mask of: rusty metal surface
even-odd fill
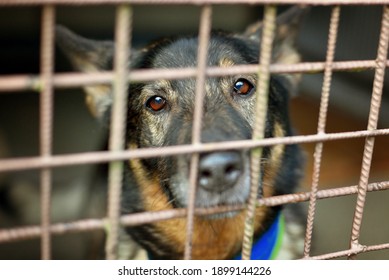
[[[379,43],[377,54],[377,65],[374,79],[372,95],[370,106],[370,110],[367,130],[372,131],[376,130],[378,122],[383,89],[386,66],[386,61],[388,53],[389,37],[389,7],[385,6],[383,10],[382,22]],[[357,200],[352,228],[350,247],[351,249],[360,248],[359,239],[360,231],[361,227],[369,177],[374,148],[375,138],[373,137],[367,137],[365,143],[362,165],[359,183]],[[351,258],[354,258],[356,255],[352,253]]]
[[[100,72],[98,73],[56,73],[53,77],[53,85],[57,88],[67,88],[78,87],[86,85],[101,84],[109,84],[114,81],[114,72]],[[131,71],[128,78],[130,82],[140,82],[161,79],[183,79],[191,77],[196,77],[197,68],[173,68],[171,69],[159,69],[137,70]],[[32,90],[39,91],[42,83],[38,75],[6,75],[0,77],[0,94],[3,92],[8,92],[28,90]],[[270,65],[270,73],[274,74],[289,73],[306,73],[310,74],[323,72],[325,68],[325,62],[303,62],[305,63],[287,64],[274,64]],[[248,74],[257,73],[259,65],[239,65],[226,68],[214,67],[208,67],[205,71],[206,75],[211,77],[220,76],[242,74]],[[361,71],[375,69],[376,65],[376,60],[363,60],[359,61],[336,61],[332,63],[332,71]],[[389,60],[386,60],[386,66],[389,66]]]
[[[343,257],[347,257],[358,254],[368,252],[382,250],[389,249],[389,243],[384,243],[386,244],[372,245],[369,246],[365,245],[361,245],[356,248],[341,251],[325,254],[320,255],[312,257],[305,258],[303,259],[320,260],[325,260],[338,258]]]
[[[176,209],[154,212],[148,212],[125,215],[120,218],[120,223],[124,226],[131,226],[175,218],[184,218],[187,214],[187,209]],[[57,235],[96,230],[101,230],[105,228],[106,224],[106,219],[88,219],[67,223],[61,223],[50,225],[50,233]],[[36,238],[41,235],[42,229],[40,226],[30,226],[17,228],[0,230],[0,243],[7,242],[14,242],[29,239]],[[257,201],[258,205],[274,206],[289,203],[294,203],[308,201],[310,197],[310,192],[304,192],[273,197],[263,198]],[[334,197],[345,196],[358,193],[358,185],[324,190],[317,191],[317,199],[326,199]],[[246,205],[236,205],[234,206],[229,206],[200,209],[195,210],[195,215],[207,215],[217,213],[226,212],[234,210],[243,210]],[[326,259],[347,256],[352,252],[363,252],[359,249],[349,250],[316,256],[307,257],[307,259]],[[369,192],[376,191],[389,190],[389,181],[374,183],[369,184],[367,189]],[[374,250],[387,249],[389,244],[377,244],[379,245],[363,246],[369,250]]]
[[[367,131],[367,130],[347,132],[306,135],[285,137],[281,138],[269,138],[258,140],[245,140],[214,143],[199,144],[195,146],[191,145],[171,146],[160,148],[148,148],[133,150],[128,150],[120,152],[112,152],[108,151],[81,153],[62,155],[54,155],[49,158],[38,157],[16,158],[6,159],[0,160],[0,172],[35,169],[50,167],[54,167],[67,166],[81,164],[102,163],[111,161],[124,160],[135,158],[149,158],[157,156],[162,156],[184,154],[196,153],[234,149],[250,149],[258,147],[262,147],[282,144],[286,145],[291,144],[296,144],[322,142],[333,141],[345,139],[359,138],[381,136],[389,135],[389,129],[378,129],[373,131]]]
[[[54,43],[55,10],[54,6],[44,6],[42,11],[41,30],[41,50],[40,57],[41,61],[40,70],[42,78],[42,89],[40,93],[40,154],[42,158],[50,158],[52,153],[53,123],[53,90],[52,81],[54,66]],[[40,170],[41,218],[41,225],[42,229],[41,234],[41,258],[46,260],[51,258],[51,235],[50,231],[51,215],[51,203],[52,181],[52,171],[48,168],[44,168]]]
[[[258,81],[256,86],[257,90],[256,99],[256,113],[254,121],[253,133],[252,140],[258,140],[263,139],[265,134],[265,126],[268,104],[268,92],[270,76],[269,67],[271,63],[272,51],[272,45],[275,34],[275,23],[277,11],[276,6],[265,6],[263,21],[263,35],[261,40],[261,44],[259,58]],[[258,195],[259,186],[261,181],[261,160],[263,152],[262,146],[252,150],[251,149],[250,160],[250,192],[247,204],[242,249],[242,260],[249,260],[251,256],[252,246],[254,231],[254,223],[256,208],[256,202]]]
[[[322,89],[317,130],[317,134],[324,134],[325,132],[329,101],[332,76],[332,67],[334,59],[338,30],[340,15],[340,6],[336,6],[332,9],[329,30],[327,50]],[[316,204],[316,197],[319,187],[320,169],[322,160],[323,148],[323,142],[319,142],[315,144],[314,159],[314,163],[312,179],[311,194],[309,204],[305,239],[304,246],[304,257],[308,257],[310,253],[312,240],[313,228]]]
[[[202,7],[199,30],[199,42],[197,60],[196,88],[195,99],[195,105],[193,121],[192,136],[192,145],[196,146],[201,143],[201,134],[204,96],[205,88],[205,81],[206,77],[205,70],[207,66],[207,53],[212,21],[212,7],[208,5]],[[190,187],[188,201],[187,224],[187,231],[184,256],[184,259],[191,259],[192,245],[192,239],[194,223],[194,213],[198,172],[199,154],[194,152],[191,157],[189,181],[190,183]]]
[[[115,52],[114,63],[115,81],[113,84],[113,99],[111,120],[109,140],[109,151],[118,152],[125,150],[125,131],[127,111],[128,83],[127,77],[128,73],[130,43],[130,34],[132,19],[132,10],[130,6],[126,5],[121,5],[117,7],[116,15],[115,34]],[[112,161],[109,163],[108,186],[108,223],[107,238],[105,250],[107,259],[118,259],[119,227],[122,183],[123,179],[123,161]]]
[[[131,226],[150,223],[162,220],[176,218],[184,218],[187,212],[186,208],[153,212],[147,212],[124,215],[119,219],[123,226]],[[106,219],[87,219],[78,221],[66,223],[59,223],[51,225],[50,229],[52,234],[64,234],[73,232],[97,230],[102,229],[106,226]],[[41,230],[41,226],[29,226],[17,228],[0,230],[0,243],[5,242],[11,242],[26,239],[36,238],[40,236]],[[274,206],[289,203],[294,203],[308,201],[310,197],[310,192],[298,193],[258,199],[257,202],[259,205]],[[358,185],[331,189],[321,190],[317,191],[317,198],[322,199],[331,198],[356,194]],[[236,205],[232,206],[228,206],[196,209],[195,211],[196,215],[206,215],[244,209],[246,205]],[[368,192],[389,190],[389,180],[384,182],[372,183],[368,185]]]

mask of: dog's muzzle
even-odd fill
[[[221,152],[217,153],[204,154],[200,158],[199,167],[198,182],[198,186],[209,192],[214,193],[214,192],[219,193],[227,190],[235,186],[239,179],[242,175],[243,171],[243,164],[241,154],[237,152]]]

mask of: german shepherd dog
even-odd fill
[[[195,91],[195,78],[179,80],[160,80],[138,84],[131,84],[129,88],[126,142],[129,149],[191,144]],[[126,164],[123,184],[122,213],[165,210],[186,207],[188,202],[190,154],[146,159],[131,159]],[[201,142],[206,143],[248,139],[252,138],[257,77],[253,74],[206,79],[201,135]],[[248,150],[233,150],[202,153],[199,160],[195,207],[202,207],[241,204],[247,202],[250,186],[250,163]],[[245,210],[214,215],[195,217],[194,224],[192,258],[197,259],[232,259],[241,252]],[[300,149],[295,145],[277,145],[265,149],[261,161],[263,173],[259,188],[258,197],[292,193],[300,180],[302,163]],[[198,36],[185,36],[172,38],[164,38],[143,48],[131,51],[130,68],[135,69],[195,67],[197,63]],[[226,67],[235,65],[259,63],[259,49],[262,26],[260,22],[249,26],[243,34],[234,34],[221,31],[212,31],[207,56],[208,66]],[[154,259],[179,259],[183,257],[186,234],[186,219],[174,219],[125,229]],[[56,36],[58,45],[71,62],[75,69],[86,72],[94,72],[112,69],[114,50],[114,43],[110,41],[98,41],[87,39],[75,34],[64,27],[58,25]],[[288,98],[295,89],[298,77],[273,75],[270,80],[268,111],[266,121],[265,138],[293,135],[288,113]],[[305,9],[294,7],[277,18],[277,26],[273,52],[273,62],[294,63],[300,60],[294,45],[298,25]],[[111,86],[103,85],[85,87],[87,104],[92,113],[104,123],[109,119],[112,100]],[[287,223],[281,257],[292,258],[297,256],[296,251],[301,245],[302,226],[297,226],[298,219],[291,220],[288,210],[286,216]],[[256,208],[254,241],[259,239],[275,220],[282,207],[261,207]]]

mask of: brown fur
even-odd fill
[[[195,217],[194,224],[192,257],[195,259],[228,259],[232,257],[235,252],[237,252],[242,241],[243,232],[244,228],[245,212],[243,211],[232,218],[218,219],[204,219],[200,217]],[[148,179],[139,160],[135,159],[130,160],[131,167],[134,172],[135,178],[139,185],[146,211],[157,211],[173,209],[161,187],[156,180]],[[183,254],[186,238],[186,219],[182,218],[163,221],[155,223],[156,230],[160,232],[165,239],[163,242],[171,245]],[[260,207],[256,209],[255,224],[255,228],[259,227],[266,216],[266,207]]]
[[[242,211],[232,218],[216,219],[206,219],[196,216],[194,220],[194,228],[192,244],[192,257],[195,259],[231,259],[234,253],[239,251],[244,229],[245,211]],[[130,166],[134,173],[135,179],[140,187],[141,195],[146,211],[158,211],[174,209],[168,198],[159,184],[157,179],[153,180],[146,174],[140,160],[136,159],[129,160]],[[163,221],[155,223],[155,228],[164,238],[163,242],[175,247],[183,255],[186,238],[186,218],[180,218]],[[284,145],[277,145],[272,150],[272,154],[270,160],[271,164],[268,164],[264,174],[263,186],[264,190],[264,197],[269,197],[273,195],[274,189],[274,179],[282,160]],[[261,230],[260,226],[263,222],[266,216],[267,208],[263,206],[256,209],[255,220],[255,227],[256,231]],[[280,124],[276,123],[274,131],[275,137],[281,137],[285,134]],[[137,148],[133,145],[130,145],[132,150]]]

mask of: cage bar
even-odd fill
[[[374,78],[372,97],[367,130],[371,131],[377,129],[379,115],[383,89],[385,72],[386,68],[385,62],[388,54],[389,34],[389,6],[384,6],[383,10],[382,23],[380,35],[379,44],[377,55],[377,66]],[[350,249],[360,248],[359,238],[362,221],[365,202],[372,158],[375,140],[375,137],[367,137],[365,143],[361,172],[359,183],[357,201],[355,210],[350,243]],[[355,254],[353,254],[349,257],[355,258]]]
[[[56,73],[53,77],[53,86],[57,88],[70,88],[88,85],[103,84],[109,84],[113,82],[115,73],[107,71],[106,72],[90,73]],[[141,82],[162,79],[182,79],[196,77],[197,68],[172,68],[170,69],[158,69],[136,70],[132,70],[128,78],[130,82]],[[39,91],[41,87],[41,81],[38,75],[6,75],[0,78],[0,93],[13,91],[32,90]],[[311,74],[323,72],[325,68],[325,62],[305,62],[293,64],[272,64],[269,69],[271,74],[283,74],[306,73]],[[239,65],[226,68],[210,66],[205,70],[206,76],[212,77],[241,74],[250,74],[257,73],[259,65]],[[332,71],[365,71],[375,69],[376,65],[376,60],[362,60],[360,61],[336,61],[332,63]],[[386,60],[386,66],[389,67],[389,60]]]
[[[356,255],[362,253],[374,251],[381,250],[389,249],[389,243],[385,243],[387,244],[374,245],[370,246],[365,246],[361,245],[357,248],[340,251],[316,256],[307,258],[307,259],[318,260],[325,260],[338,258],[343,257],[348,257],[354,255]]]
[[[270,76],[269,67],[271,63],[272,51],[272,45],[274,38],[276,14],[277,12],[276,6],[265,6],[264,10],[263,25],[263,35],[261,40],[259,65],[256,98],[254,127],[252,139],[256,140],[264,138],[265,130],[265,125],[268,103],[268,92]],[[261,172],[261,166],[262,148],[258,146],[258,148],[251,150],[250,159],[250,192],[247,204],[245,224],[242,247],[242,260],[249,260],[251,256],[252,245],[254,232],[254,222],[256,206],[256,202],[258,195]]]
[[[54,65],[54,36],[55,14],[55,10],[54,6],[44,6],[42,10],[41,31],[41,59],[40,63],[43,86],[40,95],[40,153],[42,158],[49,158],[52,153],[53,109],[53,91],[52,80]],[[41,225],[42,229],[41,234],[41,257],[46,260],[51,258],[51,235],[50,231],[51,215],[51,201],[52,175],[50,167],[47,167],[40,170],[41,206]]]
[[[187,209],[174,209],[155,212],[147,212],[123,215],[120,219],[122,226],[132,226],[150,223],[169,219],[186,217],[187,213]],[[59,235],[68,233],[89,231],[103,229],[106,223],[104,219],[86,219],[73,222],[52,224],[50,227],[51,233]],[[13,242],[28,239],[37,238],[40,236],[42,229],[40,226],[27,226],[18,228],[0,230],[0,243]],[[295,203],[308,201],[310,197],[310,192],[304,192],[257,199],[258,205],[275,206],[290,203]],[[358,190],[358,185],[322,190],[317,191],[317,199],[326,199],[357,194]],[[208,208],[201,208],[195,209],[196,215],[206,215],[240,210],[244,209],[245,205],[237,205],[233,206],[223,206]],[[368,192],[384,191],[389,189],[389,180],[384,182],[372,183],[368,185]]]
[[[205,70],[207,66],[207,60],[208,46],[211,29],[212,15],[212,6],[207,5],[202,7],[200,21],[198,45],[196,85],[195,103],[192,133],[192,145],[196,146],[201,143],[201,133],[204,97],[205,93]],[[190,183],[188,201],[187,228],[187,233],[185,246],[184,259],[190,259],[192,250],[192,241],[195,203],[197,179],[198,175],[199,153],[193,153],[191,156],[189,181]]]
[[[36,169],[48,167],[58,167],[82,164],[101,163],[112,161],[133,159],[134,158],[148,158],[153,157],[157,154],[161,156],[197,153],[235,149],[251,149],[259,147],[263,147],[283,144],[284,145],[310,143],[332,141],[347,139],[383,136],[389,135],[389,129],[378,129],[371,131],[366,130],[346,132],[293,136],[278,138],[269,138],[258,140],[246,140],[212,143],[199,144],[195,146],[191,145],[169,146],[162,148],[142,148],[135,150],[127,150],[120,152],[114,152],[106,151],[81,153],[62,155],[54,155],[49,158],[35,157],[29,157],[13,159],[8,159],[0,160],[0,172],[4,172],[22,170]]]
[[[109,141],[109,151],[119,152],[125,150],[125,131],[127,110],[128,82],[126,78],[128,74],[130,42],[130,35],[132,16],[132,11],[130,6],[126,5],[121,5],[117,7],[116,15],[115,38],[115,49],[114,62],[115,80],[113,84],[113,97],[112,112]],[[108,187],[108,226],[106,246],[106,259],[118,259],[118,245],[120,228],[119,221],[120,215],[121,195],[123,176],[123,161],[111,161],[109,164]]]
[[[323,83],[319,113],[319,117],[317,129],[317,134],[324,134],[326,125],[331,83],[332,79],[332,66],[335,54],[336,42],[340,16],[340,6],[335,6],[332,10],[329,29],[328,41]],[[315,144],[314,161],[314,165],[312,178],[311,195],[309,203],[304,249],[304,257],[308,257],[310,252],[312,239],[316,202],[316,197],[319,185],[320,170],[323,150],[323,142],[319,142]]]

